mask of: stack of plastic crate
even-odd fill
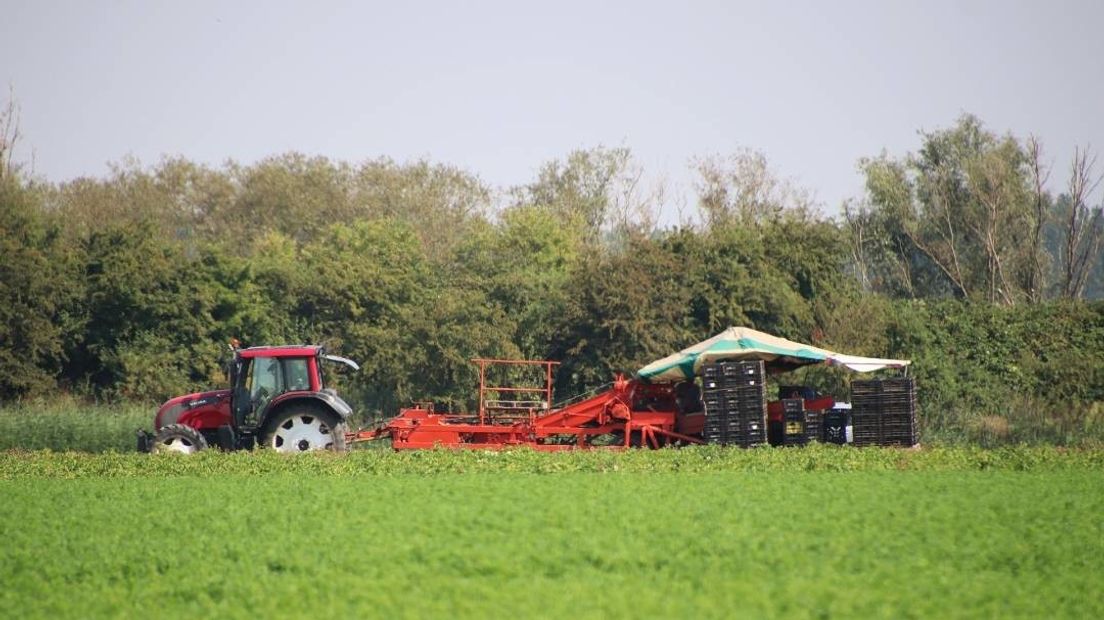
[[[707,443],[723,445],[727,443],[727,415],[728,409],[723,387],[723,376],[721,364],[707,364],[702,367],[702,401],[705,418],[703,429],[703,438]]]
[[[764,443],[766,436],[766,407],[765,374],[763,361],[728,361],[705,365],[702,372],[703,380],[703,402],[706,415],[703,436],[708,443],[749,447]]]
[[[919,443],[919,430],[916,415],[916,393],[915,380],[909,377],[887,379],[852,381],[852,410],[853,444],[857,446],[875,445],[890,446],[912,446]]]
[[[804,406],[804,400],[799,398],[785,399],[780,400],[783,410],[783,421],[784,429],[782,445],[786,446],[803,445],[807,442],[806,427],[806,412]]]
[[[750,361],[727,362],[724,370],[728,387],[726,392],[730,406],[729,443],[743,447],[749,447],[766,443],[766,414],[767,406],[764,363],[760,360]]]
[[[824,415],[823,411],[815,410],[807,410],[805,413],[805,437],[806,443],[813,442],[819,442],[823,441],[823,419]]]

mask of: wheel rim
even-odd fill
[[[332,447],[334,442],[331,430],[318,416],[303,414],[297,414],[282,422],[276,429],[271,440],[271,447],[282,452],[300,452],[325,449]]]
[[[186,454],[190,454],[197,451],[196,445],[188,438],[181,436],[172,436],[162,441],[160,445],[162,450],[169,452],[174,452]]]

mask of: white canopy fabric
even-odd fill
[[[637,371],[637,377],[649,382],[671,382],[689,380],[700,373],[702,365],[724,360],[763,360],[768,368],[787,370],[810,364],[819,363],[843,366],[857,372],[870,372],[886,368],[902,368],[910,364],[910,360],[901,360],[863,357],[843,354],[781,338],[745,327],[731,327],[720,334],[651,363]]]
[[[846,367],[853,371],[862,373],[875,371],[887,368],[903,368],[911,364],[910,360],[889,359],[865,357],[835,353],[828,357],[827,363],[830,365],[841,365]]]

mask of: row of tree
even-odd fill
[[[1074,299],[1097,294],[1101,285],[1101,210],[1087,205],[1097,180],[1089,154],[1077,153],[1067,188],[1056,196],[1047,191],[1046,167],[1037,143],[991,133],[968,115],[951,128],[923,135],[921,150],[898,159],[885,155],[861,163],[869,191],[834,220],[819,214],[805,192],[771,173],[762,156],[752,152],[698,160],[697,216],[671,228],[656,225],[663,192],[644,189],[641,171],[625,148],[578,151],[542,167],[532,183],[504,190],[489,187],[467,171],[426,161],[399,163],[385,159],[352,164],[288,153],[249,165],[208,166],[170,158],[151,168],[125,162],[106,177],[55,183],[36,179],[11,162],[13,132],[6,131],[0,152],[0,400],[47,396],[61,390],[103,398],[156,399],[219,381],[226,343],[321,342],[365,366],[345,387],[369,412],[388,413],[413,398],[466,402],[472,395],[472,356],[494,356],[560,360],[559,393],[567,396],[733,325],[749,325],[780,335],[862,354],[921,356],[917,341],[897,336],[911,300],[945,300],[1006,306],[1019,313],[1057,298]]]
[[[953,128],[922,134],[923,144],[919,152],[898,159],[885,154],[859,162],[866,179],[867,195],[863,200],[845,205],[844,225],[851,238],[854,268],[864,287],[898,297],[925,298],[946,296],[1009,305],[1055,298],[1080,299],[1091,285],[1092,296],[1100,297],[1101,207],[1088,204],[1102,178],[1094,172],[1096,159],[1088,150],[1075,152],[1063,190],[1056,198],[1047,189],[1051,171],[1044,158],[1041,144],[1034,138],[1022,141],[1010,135],[999,136],[986,130],[977,118],[965,115]]]

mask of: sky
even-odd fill
[[[1104,1],[912,1],[752,2],[730,1],[636,2],[424,2],[24,1],[0,0],[0,79],[10,86],[21,109],[22,148],[15,153],[41,177],[58,182],[110,173],[110,164],[130,157],[150,166],[169,155],[218,166],[230,158],[247,164],[289,150],[357,163],[385,155],[401,162],[424,157],[464,168],[497,188],[531,182],[542,163],[594,145],[630,148],[650,184],[663,182],[668,189],[667,219],[679,201],[693,203],[692,158],[752,149],[764,153],[774,173],[810,190],[827,214],[837,212],[841,201],[863,193],[857,160],[883,152],[899,157],[920,147],[920,132],[950,127],[962,113],[974,113],[994,132],[1041,138],[1057,190],[1076,146],[1104,149]]]

